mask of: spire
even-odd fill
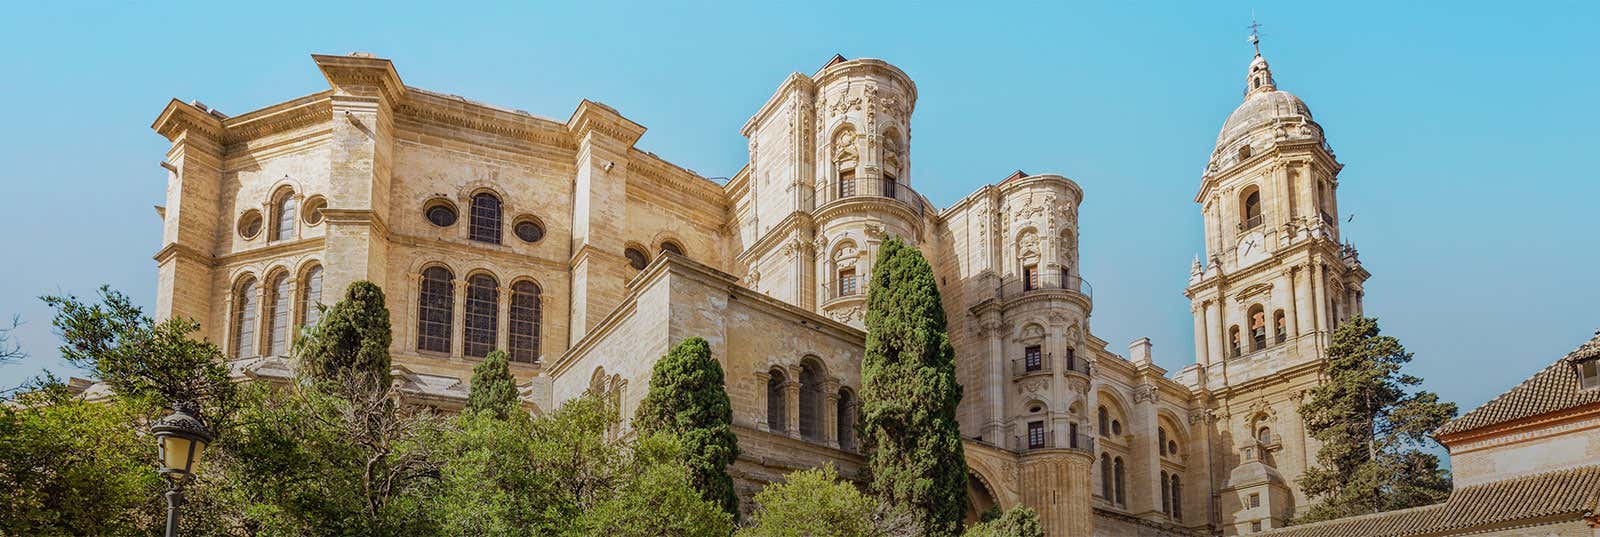
[[[1256,51],[1247,73],[1245,98],[1256,92],[1266,92],[1275,90],[1275,84],[1268,63],[1260,53],[1260,39],[1259,30],[1262,26],[1252,17],[1252,23],[1248,26],[1251,30],[1248,40]]]

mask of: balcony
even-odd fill
[[[1069,357],[1066,364],[1063,373],[1068,374],[1078,374],[1086,377],[1090,375],[1090,364],[1087,359],[1079,357]]]
[[[919,217],[923,216],[924,206],[921,195],[907,185],[892,179],[873,177],[858,177],[835,180],[817,191],[816,204],[818,208],[843,200],[890,200],[901,203]]]
[[[1050,355],[1043,355],[1038,360],[1031,363],[1028,359],[1024,358],[1012,359],[1012,366],[1013,376],[1018,378],[1037,374],[1049,374],[1053,369],[1052,360]]]
[[[1259,215],[1252,216],[1246,219],[1240,226],[1240,232],[1251,230],[1260,227],[1264,224],[1264,215],[1257,214]]]
[[[1040,292],[1062,292],[1075,293],[1092,300],[1092,288],[1087,281],[1078,276],[1062,274],[1037,274],[1031,278],[1016,278],[1003,282],[999,291],[1000,298],[1014,298],[1026,294]]]
[[[859,274],[861,275],[844,276],[825,283],[820,303],[826,303],[841,299],[857,297],[863,298],[867,295],[869,287],[868,274]]]
[[[1066,445],[1060,447],[1052,430],[1046,428],[1042,438],[1030,439],[1026,434],[1013,436],[1010,447],[1012,451],[1023,452],[1034,450],[1063,448],[1084,451],[1091,453],[1095,453],[1094,443],[1095,439],[1090,436],[1082,434],[1068,434]]]

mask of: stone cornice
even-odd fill
[[[1343,261],[1339,260],[1338,243],[1323,237],[1296,242],[1274,251],[1269,258],[1259,261],[1240,271],[1203,278],[1185,289],[1185,295],[1193,299],[1197,293],[1202,293],[1212,288],[1220,289],[1236,281],[1248,280],[1258,273],[1277,270],[1286,264],[1292,265],[1301,264],[1291,258],[1303,252],[1309,254],[1321,253],[1329,258],[1324,262],[1344,267]],[[1370,277],[1370,273],[1357,267],[1365,275],[1361,280]]]
[[[221,140],[224,133],[221,119],[191,104],[172,99],[153,122],[151,128],[170,141],[175,141],[180,134],[187,131],[198,131],[211,138]]]
[[[333,232],[330,228],[334,225],[370,225],[380,237],[387,238],[390,234],[389,228],[379,215],[375,211],[364,209],[330,209],[322,210],[325,220],[330,226],[329,234]]]
[[[520,112],[510,111],[486,104],[415,88],[410,88],[409,98],[396,109],[400,119],[467,129],[572,149],[576,148],[576,141],[566,130],[566,124]]]
[[[726,199],[722,186],[689,170],[671,163],[652,153],[633,148],[630,152],[628,170],[630,174],[637,173],[642,176],[704,199],[716,200],[719,206],[726,210]]]
[[[1600,403],[1594,403],[1530,417],[1435,437],[1453,456],[1480,449],[1521,442],[1537,438],[1567,433],[1577,429],[1600,428]]]
[[[852,196],[831,201],[816,210],[814,216],[815,221],[822,222],[843,216],[858,215],[880,216],[884,213],[896,213],[913,226],[913,232],[920,235],[925,223],[921,213],[915,210],[905,202],[894,199],[877,196]],[[916,203],[925,207],[919,195]]]
[[[1002,196],[1027,186],[1042,182],[1059,182],[1072,191],[1076,199],[1075,206],[1083,201],[1084,191],[1077,183],[1063,176],[1055,174],[1040,174],[1038,175],[1031,175],[1009,181],[1005,181],[995,186],[1000,189]]]
[[[371,95],[373,88],[392,105],[404,102],[407,95],[407,90],[390,60],[380,58],[353,55],[343,56],[312,54],[312,57],[336,95]]]
[[[223,141],[228,144],[234,144],[326,122],[332,118],[332,109],[330,103],[331,91],[325,91],[281,103],[223,120],[222,125],[226,130]]]
[[[771,228],[735,258],[740,264],[747,264],[757,256],[772,250],[788,239],[792,231],[796,229],[815,229],[815,221],[809,213],[797,211],[791,213],[775,226]]]
[[[1225,171],[1213,174],[1208,172],[1202,176],[1202,182],[1194,198],[1194,202],[1201,203],[1217,185],[1235,180],[1240,176],[1249,175],[1257,171],[1261,164],[1271,162],[1274,167],[1295,160],[1302,156],[1309,156],[1311,160],[1331,170],[1330,175],[1336,177],[1343,167],[1334,157],[1323,150],[1321,144],[1315,140],[1287,140],[1275,142],[1267,149],[1252,155],[1247,161],[1228,167]]]
[[[864,74],[871,72],[879,72],[887,74],[901,84],[908,94],[907,110],[908,114],[913,110],[917,99],[917,89],[915,84],[906,73],[893,65],[875,58],[860,58],[827,65],[810,78],[818,86],[825,85],[834,77]]]
[[[276,241],[266,245],[223,254],[215,257],[215,264],[220,265],[261,260],[296,253],[307,253],[316,251],[321,249],[324,243],[324,237],[314,237],[283,241]]]
[[[584,99],[566,123],[567,129],[576,139],[581,139],[591,132],[597,132],[616,139],[630,147],[638,141],[645,131],[645,127],[627,119],[614,109],[601,103]]]
[[[198,262],[211,266],[216,265],[216,260],[214,257],[189,246],[174,242],[168,244],[151,257],[161,265],[171,259],[179,257]]]

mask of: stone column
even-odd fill
[[[768,393],[767,387],[771,379],[770,371],[766,370],[762,370],[754,374],[757,385],[757,393],[759,394],[756,398],[759,403],[759,411],[755,413],[756,417],[754,428],[763,431],[770,431],[770,425],[767,420],[769,404]]]
[[[1317,307],[1313,308],[1315,312],[1314,325],[1319,332],[1326,332],[1330,330],[1331,301],[1328,296],[1324,270],[1324,265],[1319,261],[1313,260],[1310,271],[1312,290],[1312,302]]]
[[[393,147],[393,109],[406,100],[407,90],[389,61],[373,57],[312,55],[332,89],[331,103],[328,207],[323,212],[326,227],[325,258],[331,262],[324,269],[324,286],[335,296],[341,295],[353,281],[368,280],[382,287],[386,286],[387,244],[386,240]]]
[[[163,220],[162,249],[154,256],[159,268],[154,318],[158,321],[179,317],[203,320],[212,318],[213,292],[215,288],[230,294],[228,283],[219,288],[213,283],[212,256],[223,231],[233,229],[238,215],[222,210],[220,202],[223,130],[220,119],[193,105],[174,100],[169,103],[153,126],[154,130],[172,143],[161,166],[168,171],[166,199],[162,214]],[[227,343],[227,323],[202,323],[200,335],[210,341]]]
[[[1220,363],[1226,359],[1227,330],[1224,323],[1219,299],[1207,300],[1204,305],[1209,333],[1207,338],[1209,353],[1212,363]]]
[[[992,318],[982,324],[983,335],[987,340],[989,361],[988,390],[991,408],[991,424],[984,433],[985,438],[991,440],[995,445],[1005,447],[1007,438],[1003,427],[1007,419],[1005,408],[1005,388],[1009,382],[1005,369],[1007,360],[1004,354],[1002,336],[1003,324]]]
[[[284,321],[288,324],[285,340],[286,352],[292,350],[299,333],[299,329],[306,313],[299,310],[301,293],[300,288],[300,275],[294,272],[292,267],[287,280],[285,296],[279,297],[279,300],[288,300],[288,318]]]
[[[464,356],[465,329],[465,309],[467,281],[462,275],[457,275],[452,282],[453,293],[451,333],[451,358],[460,358]]]
[[[800,427],[800,412],[799,399],[801,386],[799,380],[799,367],[789,368],[789,379],[784,385],[786,417],[786,434],[793,438],[801,438]]]
[[[269,288],[270,282],[265,279],[267,275],[263,274],[257,279],[256,300],[255,337],[255,356],[266,356],[270,342],[270,330],[266,330],[268,323],[268,319],[271,314],[270,304],[268,304]]]
[[[830,380],[823,385],[824,394],[822,422],[823,430],[821,436],[829,447],[840,448],[840,439],[837,434],[838,430],[839,384],[838,380]]]
[[[495,349],[509,352],[509,324],[510,302],[510,285],[502,282],[497,282],[496,297],[497,295],[496,338]]]
[[[1045,535],[1049,537],[1078,537],[1093,535],[1092,490],[1090,486],[1090,467],[1095,456],[1085,451],[1062,449],[1033,450],[1020,457],[1019,480],[1023,503],[1036,511]]]
[[[1294,283],[1295,324],[1293,332],[1296,336],[1315,331],[1316,307],[1312,287],[1312,282],[1315,275],[1312,265],[1307,264],[1295,268]]]
[[[1193,320],[1193,327],[1195,358],[1195,363],[1205,366],[1209,365],[1212,359],[1209,353],[1209,341],[1207,329],[1207,316],[1208,312],[1204,303],[1191,307],[1191,312]]]

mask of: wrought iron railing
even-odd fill
[[[1095,452],[1093,437],[1082,434],[1069,434],[1064,446],[1059,444],[1052,429],[1045,429],[1042,438],[1030,438],[1027,434],[1017,435],[1012,438],[1011,450],[1016,451],[1025,451],[1039,449],[1053,449],[1058,447],[1084,451],[1091,453]]]
[[[1082,357],[1073,356],[1067,359],[1065,364],[1064,372],[1069,372],[1081,374],[1089,377],[1091,368],[1089,361]]]
[[[1053,361],[1049,355],[1043,355],[1031,362],[1028,358],[1018,358],[1012,360],[1013,376],[1020,376],[1038,373],[1048,373],[1053,370],[1052,361]]]
[[[1264,215],[1258,215],[1252,216],[1246,219],[1240,226],[1241,231],[1253,229],[1261,226],[1264,222]]]
[[[922,197],[911,187],[894,179],[874,177],[855,177],[836,179],[820,188],[816,194],[817,207],[836,201],[849,198],[886,198],[904,203],[919,215],[923,213]]]
[[[1035,274],[1031,277],[1014,278],[1002,283],[1000,291],[1001,298],[1009,298],[1036,291],[1064,290],[1079,293],[1086,297],[1092,298],[1092,288],[1087,281],[1076,275],[1058,274]]]
[[[843,276],[827,282],[823,286],[822,302],[826,302],[847,297],[865,297],[868,291],[868,274]]]

